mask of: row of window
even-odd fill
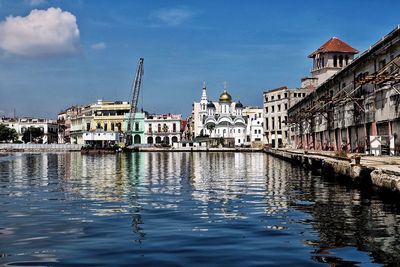
[[[293,93],[293,97],[305,97],[306,95],[306,93]],[[288,96],[286,91],[283,95],[284,97],[285,98],[281,98],[281,94],[278,94],[277,96],[277,100],[286,99]],[[273,94],[270,98],[270,100],[266,94],[265,98],[265,102],[271,101],[275,100],[275,98]]]
[[[227,132],[226,129],[217,129],[216,132],[218,134],[223,133],[221,134],[225,134]],[[230,129],[230,133],[235,133],[235,129]],[[241,133],[241,129],[237,129],[237,133],[241,134],[239,133]]]
[[[114,132],[114,131],[119,130],[121,130],[121,123],[115,123],[117,124],[111,123],[110,126],[110,130]],[[104,123],[104,125],[102,128],[101,123],[97,123],[96,129],[103,129],[104,131],[108,131],[108,123]],[[87,129],[85,130],[90,131],[90,123],[87,123],[86,127]],[[129,127],[130,127],[129,123],[128,126]]]
[[[333,60],[333,66],[336,67],[342,67],[349,64],[349,57],[346,55],[347,56],[339,55],[340,56],[334,55]],[[318,57],[315,61],[315,67],[318,68],[323,68],[326,66],[325,63],[325,58],[323,57],[319,58]]]
[[[281,112],[281,108],[281,104],[276,105],[277,107],[277,112]],[[283,105],[282,106],[283,106],[285,111],[288,109],[288,104],[286,103]],[[271,113],[274,113],[275,111],[275,106],[271,106]],[[265,112],[268,113],[269,111],[269,107],[267,107],[269,106],[265,107]]]
[[[167,125],[167,124],[164,123],[161,127],[161,124],[157,124],[157,131],[160,132],[168,132],[169,128]],[[176,123],[173,123],[172,128],[172,132],[176,132],[177,130]],[[149,124],[149,132],[152,132],[152,124]]]
[[[254,134],[261,134],[262,132],[262,130],[260,129],[255,129],[254,132]]]
[[[276,95],[278,100],[280,100],[282,96],[283,95],[280,94]],[[275,99],[275,95],[272,95],[270,99],[270,101],[276,100]],[[286,92],[283,94],[284,98],[287,98],[287,92]],[[265,96],[265,102],[268,102],[268,96]]]
[[[306,93],[293,93],[293,97],[305,97],[306,95]]]
[[[282,116],[278,116],[278,128],[276,129],[281,130],[282,128],[282,122],[286,127],[287,125],[287,116],[281,117]],[[271,130],[275,130],[275,117],[272,117],[271,120]],[[265,121],[266,129],[269,130],[269,120],[267,117]],[[283,117],[283,121],[282,119]]]
[[[28,128],[24,127],[21,128],[21,133],[25,133],[26,132]],[[53,128],[49,128],[49,132],[54,132],[55,133],[58,131],[55,130],[53,131]],[[42,127],[37,127],[43,132],[44,132],[44,128]]]

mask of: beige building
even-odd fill
[[[311,92],[313,91],[313,87],[306,83],[307,79],[303,79],[302,84],[307,86],[307,88],[291,89],[285,86],[270,90],[263,93],[263,101],[264,127],[265,143],[273,147],[281,147],[286,146],[290,143],[288,123],[288,109],[293,105],[305,97]],[[308,79],[312,81],[314,79]]]
[[[77,106],[71,106],[71,107],[59,113],[57,118],[58,128],[58,143],[62,144],[67,143],[71,143],[71,119],[74,118],[80,113],[81,107]]]
[[[382,38],[359,56],[348,64],[343,64],[341,69],[318,86],[314,92],[298,103],[290,108],[288,113],[291,123],[291,130],[294,136],[294,145],[299,148],[309,149],[340,150],[344,149],[354,152],[365,152],[373,154],[400,154],[400,142],[398,136],[400,132],[400,27],[398,27]]]
[[[130,105],[128,102],[118,101],[108,101],[98,100],[96,103],[81,107],[80,112],[71,119],[71,143],[84,144],[83,135],[86,132],[96,131],[111,132],[115,132],[120,134],[120,141],[123,141],[123,134],[121,134],[127,130],[124,127],[124,117],[125,113],[129,113]]]

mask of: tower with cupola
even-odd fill
[[[340,70],[348,65],[353,61],[354,57],[359,51],[352,47],[348,44],[336,37],[332,37],[320,47],[309,55],[308,57],[313,60],[313,65],[311,73],[312,77],[313,78],[317,79],[317,85],[321,84],[332,76]]]

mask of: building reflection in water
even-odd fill
[[[109,155],[82,155],[78,153],[54,154],[29,154],[15,153],[0,157],[0,177],[3,184],[12,183],[15,196],[29,195],[32,187],[57,185],[57,190],[63,192],[65,200],[73,201],[77,199],[81,200],[81,208],[95,216],[107,216],[119,214],[130,217],[136,242],[143,242],[146,238],[146,224],[158,210],[167,216],[174,216],[174,212],[190,209],[197,222],[202,222],[202,230],[207,230],[207,224],[231,221],[245,221],[250,217],[257,217],[266,229],[284,230],[290,228],[292,224],[300,224],[313,228],[308,235],[304,234],[304,244],[315,248],[312,256],[315,261],[336,264],[345,260],[346,250],[350,245],[362,251],[368,251],[373,258],[380,262],[399,260],[400,250],[397,245],[400,239],[399,218],[399,205],[392,201],[383,201],[375,196],[314,175],[298,167],[293,167],[288,163],[263,154],[237,153],[167,153],[155,152]],[[78,226],[70,231],[81,232],[84,230]]]

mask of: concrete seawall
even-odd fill
[[[196,147],[182,147],[178,148],[168,147],[160,147],[148,146],[146,147],[139,147],[138,146],[137,151],[144,152],[263,152],[263,148],[218,148]]]
[[[82,145],[74,144],[1,144],[0,142],[0,152],[13,152],[17,151],[22,152],[59,152],[76,151],[80,151]]]
[[[346,158],[342,158],[335,156],[331,153],[324,153],[320,152],[284,149],[269,149],[271,148],[263,150],[267,153],[292,163],[301,165],[307,168],[315,170],[319,170],[324,174],[345,177],[355,183],[371,184],[376,187],[386,189],[400,193],[400,157],[373,157],[369,156],[365,157],[361,157],[360,163],[357,165],[354,159]]]

